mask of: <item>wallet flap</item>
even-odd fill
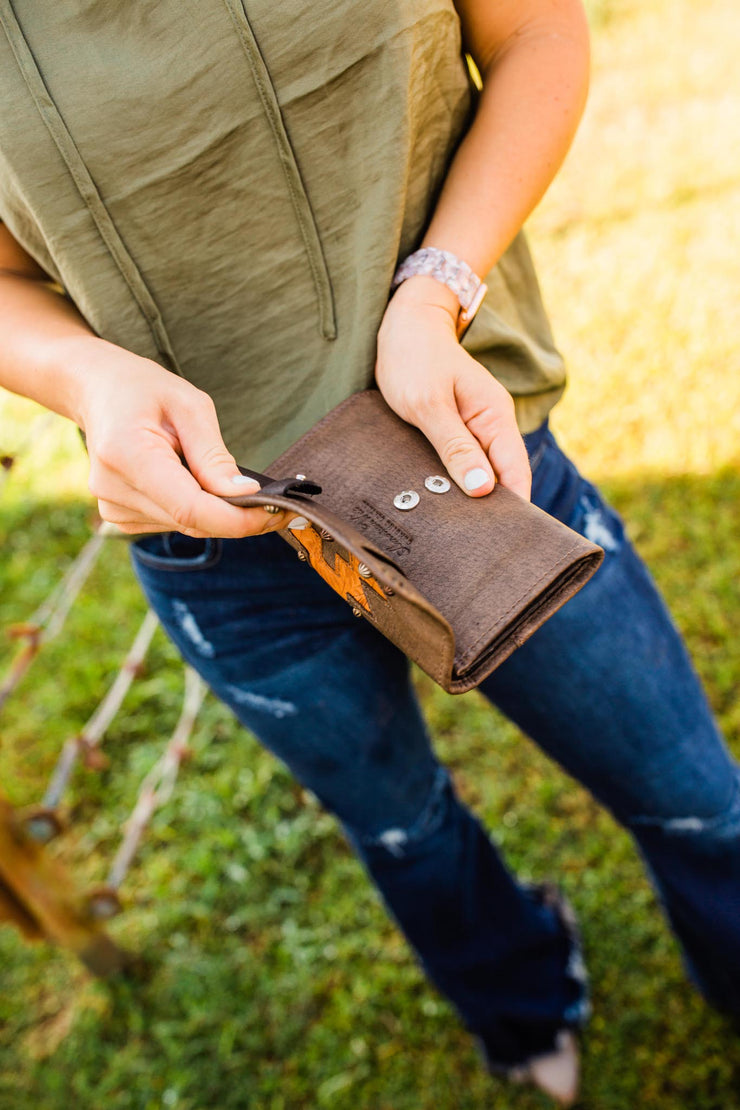
[[[536,507],[499,485],[487,497],[470,498],[451,481],[445,493],[433,493],[425,484],[428,478],[445,475],[438,456],[423,434],[392,413],[377,390],[357,394],[335,409],[276,461],[279,471],[305,473],[323,487],[315,500],[351,524],[395,562],[431,606],[446,617],[455,634],[455,668],[465,671],[484,640],[495,638],[529,596],[542,594],[571,562],[585,556],[600,561],[602,550]],[[417,507],[404,511],[396,507],[393,500],[405,490],[419,494]],[[587,578],[592,571],[588,564],[582,568]]]
[[[273,475],[306,475],[322,492],[310,497],[296,492],[282,497],[265,491],[226,499],[242,506],[272,504],[306,517],[318,529],[281,533],[334,588],[448,690],[457,693],[476,684],[521,643],[593,574],[603,555],[601,549],[501,485],[484,498],[471,498],[447,479],[437,454],[422,433],[393,414],[376,389],[352,396],[328,414],[269,468]],[[361,576],[358,563],[369,570],[372,580]]]

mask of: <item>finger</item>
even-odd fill
[[[159,525],[149,525],[139,522],[129,522],[113,523],[109,521],[105,521],[101,526],[102,535],[121,536],[132,536],[148,534],[167,534],[173,530]],[[194,536],[191,538],[205,538],[207,537]]]
[[[114,480],[98,485],[98,509],[102,520],[115,525],[132,524],[144,524],[163,531],[173,530],[170,516],[144,494],[119,480]]]
[[[156,450],[157,464],[147,469],[147,494],[165,515],[172,529],[183,533],[200,532],[207,535],[234,538],[269,530],[270,518],[262,509],[239,508],[229,505],[219,497],[204,491],[195,478],[171,450]],[[243,488],[230,483],[232,493],[235,488]]]
[[[142,523],[158,525],[164,530],[175,531],[196,537],[213,536],[232,538],[261,534],[285,527],[290,514],[283,512],[272,515],[260,507],[240,508],[228,504],[219,497],[204,491],[167,443],[158,436],[145,441],[138,452],[136,487],[127,483],[117,474],[105,478],[95,491],[105,504],[104,518],[116,523]],[[245,486],[232,484],[230,492]]]
[[[517,426],[513,400],[506,390],[490,374],[481,380],[463,379],[456,384],[456,397],[461,415],[470,431],[485,450],[500,484],[528,500],[531,492],[531,472],[525,445]]]
[[[414,421],[436,450],[449,474],[465,493],[475,497],[490,493],[496,483],[493,468],[485,450],[466,426],[457,408],[452,404],[439,400],[430,399],[428,403],[415,407]]]
[[[178,532],[193,538],[210,538],[214,533],[181,524],[174,520],[163,522],[154,522],[147,516],[133,516],[129,507],[111,507],[99,502],[99,513],[106,527],[128,534],[161,533]],[[291,520],[286,512],[271,514],[259,507],[253,510],[245,510],[249,524],[248,528],[242,527],[232,536],[227,536],[222,538],[244,538],[269,532],[283,530],[289,527],[297,531],[309,525],[305,518],[297,517]]]
[[[134,534],[167,533],[175,530],[171,521],[166,523],[156,523],[151,518],[151,514],[140,515],[132,512],[129,506],[114,505],[99,499],[98,506],[104,532],[111,534],[120,533],[130,535]],[[261,521],[259,534],[274,530],[283,530],[288,528],[292,531],[299,531],[310,527],[310,522],[303,516],[291,516],[286,510],[276,514],[262,511],[267,519]],[[188,529],[186,534],[192,538],[208,538],[208,534],[194,529]]]
[[[163,517],[161,509],[133,491],[128,504],[119,504],[98,498],[98,512],[106,527],[125,534],[162,533],[173,531],[172,521]],[[129,502],[135,498],[137,499],[136,507]],[[206,538],[203,536],[196,537],[193,531],[193,538]]]
[[[175,397],[169,402],[167,412],[174,425],[183,455],[191,472],[202,489],[213,494],[225,496],[236,493],[252,493],[259,489],[259,483],[240,474],[236,461],[223,442],[215,407],[211,398],[201,391],[193,390],[183,397]]]
[[[131,519],[131,511],[124,507],[111,507],[99,502],[99,511],[103,525],[104,533],[132,535],[178,532],[193,538],[209,538],[212,534],[192,528],[177,527],[172,521],[166,523],[154,523],[148,519],[139,517]],[[265,512],[264,519],[258,520],[253,531],[233,538],[247,538],[251,535],[263,534],[275,530],[283,530],[289,527],[293,530],[300,530],[308,526],[308,522],[301,516],[289,521],[286,513],[275,514],[271,515]]]

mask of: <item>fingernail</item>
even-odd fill
[[[477,467],[467,472],[464,478],[464,485],[466,490],[470,491],[474,491],[486,484],[489,480],[489,476],[484,469]]]
[[[291,520],[288,526],[289,530],[302,530],[308,527],[310,522],[304,517],[298,515]]]
[[[256,490],[260,488],[259,483],[246,475],[238,474],[231,478],[231,482],[235,485],[241,486],[250,485]]]

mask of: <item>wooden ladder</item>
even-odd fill
[[[27,940],[45,940],[73,952],[92,973],[105,977],[122,970],[130,960],[128,954],[114,943],[106,932],[101,919],[101,909],[106,903],[77,889],[65,867],[50,856],[44,845],[53,815],[41,809],[17,810],[0,792],[0,921],[14,924]]]

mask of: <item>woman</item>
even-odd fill
[[[90,484],[103,517],[134,536],[133,561],[151,602],[181,651],[239,717],[334,811],[431,978],[455,1004],[493,1070],[533,1082],[565,1103],[576,1097],[577,1055],[573,1033],[587,1016],[584,981],[570,912],[553,890],[521,886],[505,869],[487,835],[458,798],[429,745],[402,656],[348,610],[272,533],[288,520],[227,505],[217,495],[249,488],[233,460],[260,470],[341,399],[376,380],[389,405],[428,436],[453,479],[472,497],[489,494],[496,479],[526,497],[533,472],[533,500],[605,546],[605,563],[592,582],[482,686],[482,690],[630,827],[646,857],[697,983],[715,1004],[740,1012],[740,811],[736,775],[679,638],[614,513],[560,452],[545,419],[563,389],[563,377],[520,228],[561,163],[582,111],[587,83],[587,30],[578,0],[411,0],[298,4],[287,19],[282,5],[206,0],[188,20],[174,0],[70,2],[41,11],[29,0],[0,4],[0,231],[0,382],[72,418],[84,430],[90,455]],[[465,334],[460,276],[473,288],[484,274],[489,290]],[[461,42],[484,78],[480,97],[472,89]],[[453,255],[456,277],[438,277],[439,250]],[[64,299],[43,283],[48,274],[66,290]]]

